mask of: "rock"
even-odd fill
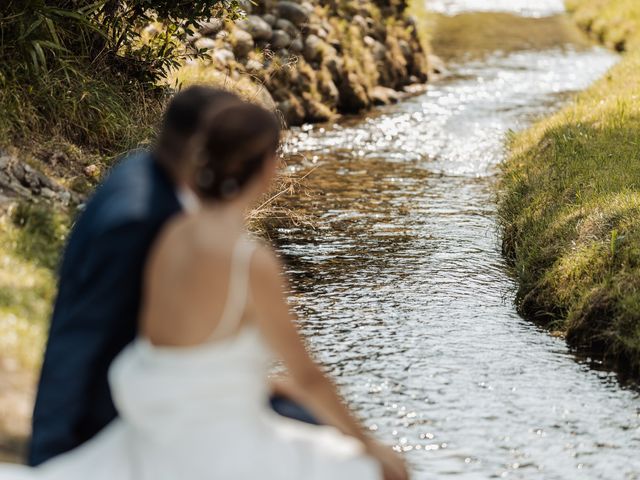
[[[294,96],[290,94],[286,100],[278,103],[278,109],[282,115],[285,121],[289,126],[302,124],[305,117],[305,111],[303,106],[299,100]]]
[[[100,173],[100,169],[97,165],[93,164],[92,164],[85,167],[84,170],[85,175],[91,178],[95,178],[99,177]]]
[[[12,159],[10,156],[6,155],[0,155],[0,171],[2,171],[7,170],[10,165]]]
[[[218,18],[212,18],[208,22],[202,23],[199,29],[199,33],[204,36],[213,37],[223,30],[224,26],[224,22]]]
[[[272,14],[266,14],[262,16],[262,19],[272,27],[275,27],[277,20],[278,20],[276,16]]]
[[[275,50],[286,48],[291,44],[291,38],[288,33],[282,30],[274,30],[271,40],[271,47]]]
[[[225,66],[234,61],[235,61],[235,56],[231,50],[222,48],[214,51],[213,56],[214,60],[216,60],[220,65]]]
[[[400,97],[399,93],[392,89],[387,87],[379,86],[374,86],[369,93],[370,98],[374,105],[384,105],[392,103],[396,103],[399,101]]]
[[[330,108],[322,103],[312,98],[308,93],[304,93],[303,95],[305,111],[305,117],[304,121],[313,122],[325,122],[334,117],[334,114]]]
[[[220,40],[226,40],[230,37],[230,33],[228,31],[224,30],[222,30],[215,35],[215,39]]]
[[[398,44],[402,53],[404,57],[408,59],[412,57],[413,53],[411,47],[407,41],[403,39],[398,40]]]
[[[196,32],[192,34],[187,36],[187,42],[192,43],[192,44],[199,39],[203,37],[202,36],[199,32]]]
[[[338,87],[340,94],[340,99],[339,106],[342,111],[349,113],[356,113],[369,107],[371,103],[367,93],[366,89],[360,79],[355,73],[352,72],[347,74],[342,74]]]
[[[304,49],[304,45],[301,39],[299,38],[295,38],[291,43],[289,50],[292,52],[300,54]]]
[[[199,39],[194,43],[194,47],[199,50],[211,50],[215,49],[217,45],[215,40],[211,38],[207,37],[203,37]]]
[[[300,31],[293,23],[286,19],[282,18],[276,21],[275,28],[284,31],[288,34],[293,38],[300,36]]]
[[[298,27],[307,23],[309,16],[307,9],[296,3],[289,1],[280,1],[276,7],[276,11],[279,16],[284,18],[288,20]]]
[[[363,31],[367,31],[368,30],[368,26],[367,22],[363,16],[359,15],[355,15],[352,19],[351,22],[352,24],[357,26],[358,27]]]
[[[68,205],[70,202],[72,198],[70,192],[66,191],[62,191],[61,193],[60,191],[59,198],[60,202],[64,204],[64,205]]]
[[[251,60],[248,60],[245,66],[246,70],[253,73],[258,72],[264,69],[264,65],[260,62],[254,59],[249,59]]]
[[[437,74],[441,74],[446,73],[447,69],[444,61],[438,56],[434,54],[428,54],[428,63],[429,67],[433,72]]]
[[[252,35],[254,40],[263,41],[267,41],[271,39],[272,33],[272,27],[267,22],[257,15],[250,15],[243,20],[237,23],[238,27]]]
[[[40,194],[42,196],[50,199],[55,197],[56,195],[54,191],[46,187],[41,189]]]
[[[253,8],[253,4],[251,0],[237,0],[237,3],[242,10],[248,14],[252,13]]]
[[[233,52],[237,58],[241,58],[246,57],[247,54],[253,50],[254,46],[254,42],[253,37],[249,33],[241,29],[237,29],[232,32],[231,39],[233,47]]]
[[[307,60],[312,62],[321,60],[326,44],[323,40],[321,40],[318,36],[311,34],[306,39],[304,45],[304,55]]]

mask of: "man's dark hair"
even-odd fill
[[[165,168],[172,169],[180,167],[185,158],[191,140],[201,127],[206,113],[219,104],[241,102],[240,98],[229,92],[211,87],[200,85],[189,87],[175,94],[169,103],[164,114],[157,142],[154,149],[156,158]]]

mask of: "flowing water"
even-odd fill
[[[305,181],[306,190],[287,199],[287,205],[317,221],[315,229],[305,227],[281,228],[276,236],[293,278],[292,301],[311,347],[373,431],[405,452],[417,479],[483,479],[487,478],[558,479],[640,479],[640,394],[621,386],[612,373],[594,370],[574,357],[564,342],[518,316],[513,305],[515,285],[500,253],[494,194],[497,166],[503,159],[505,133],[526,127],[534,118],[559,108],[573,93],[588,86],[617,60],[603,49],[565,46],[543,51],[517,51],[449,65],[450,75],[431,85],[424,94],[363,118],[298,130],[289,148],[295,170],[303,173],[318,167]],[[531,16],[543,16],[561,9],[561,1],[539,1],[540,10],[525,7],[535,2],[451,0],[438,2],[446,14],[493,3],[498,9],[505,5]]]

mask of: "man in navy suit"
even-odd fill
[[[157,146],[152,152],[142,151],[132,153],[115,167],[87,204],[71,232],[61,265],[58,296],[55,305],[33,414],[33,430],[28,462],[32,467],[80,445],[94,436],[117,416],[108,385],[107,372],[112,361],[123,348],[136,337],[145,262],[154,240],[167,220],[197,202],[188,189],[190,168],[188,158],[191,143],[207,110],[219,103],[239,101],[234,95],[206,87],[191,87],[177,94],[167,109]],[[274,408],[285,415],[312,421],[302,410],[284,399],[274,399]]]

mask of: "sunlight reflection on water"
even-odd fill
[[[453,15],[469,11],[498,11],[515,13],[524,16],[540,17],[554,15],[564,11],[563,0],[426,0],[427,8],[432,11],[449,15]]]
[[[286,151],[297,159],[291,167],[300,173],[321,165],[305,182],[305,192],[286,198],[287,205],[316,219],[316,230],[294,226],[277,232],[277,241],[290,266],[295,294],[291,298],[311,347],[373,430],[406,453],[418,479],[437,478],[479,479],[507,477],[521,479],[640,479],[640,396],[633,391],[622,389],[612,373],[595,371],[575,360],[562,339],[554,338],[518,316],[513,307],[514,286],[499,252],[493,189],[497,166],[504,156],[503,140],[508,129],[521,129],[538,116],[558,107],[573,93],[587,86],[615,62],[616,57],[603,49],[565,50],[527,51],[451,66],[451,77],[431,85],[427,93],[359,119],[297,130]]]

